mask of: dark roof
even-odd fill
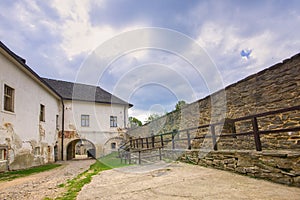
[[[75,100],[93,102],[111,104],[116,104],[129,105],[130,108],[134,105],[128,103],[97,86],[88,85],[79,83],[68,82],[66,81],[58,80],[43,78],[45,82],[46,82],[55,90],[61,95],[63,99],[68,100]]]
[[[44,85],[44,86],[60,98],[62,97],[52,88],[37,74],[27,65],[26,64],[26,60],[23,58],[19,56],[12,51],[5,45],[0,41],[0,48],[1,48],[6,52],[22,66],[22,70],[26,71],[24,72],[30,74],[38,80],[40,84]]]

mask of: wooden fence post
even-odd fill
[[[131,164],[131,155],[130,150],[127,155],[128,157],[128,164]],[[125,162],[126,164],[126,161]]]
[[[257,120],[257,118],[255,117],[252,118],[252,122],[254,137],[256,148],[257,151],[262,151],[261,143],[260,138],[258,125]]]
[[[141,164],[141,151],[137,152],[139,153],[139,164]]]
[[[155,146],[155,142],[154,144],[155,140],[155,137],[156,136],[152,135],[152,148],[156,147]]]
[[[148,136],[146,139],[147,150],[149,147]]]
[[[216,152],[218,148],[217,149],[217,144],[215,132],[215,126],[213,125],[210,126],[212,137],[213,148]]]
[[[161,161],[162,159],[162,155],[161,148],[159,148],[159,157]]]
[[[187,139],[188,145],[188,149],[191,150],[191,143],[189,130],[187,130]]]
[[[164,146],[163,135],[160,135],[161,143],[161,147],[163,147]]]

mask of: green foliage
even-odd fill
[[[64,195],[55,199],[57,200],[72,200],[76,199],[77,195],[80,191],[82,187],[86,184],[90,183],[92,179],[92,177],[102,171],[112,169],[111,167],[107,166],[101,162],[97,160],[94,164],[91,165],[89,169],[78,175],[78,176],[71,180],[67,181],[67,184],[64,186],[67,188],[67,192],[63,194]]]
[[[180,100],[180,102],[179,100],[175,106],[175,109],[176,111],[181,110],[181,109],[185,104],[186,106],[186,102],[184,100]]]
[[[7,181],[22,177],[28,176],[33,174],[50,170],[55,168],[61,166],[60,164],[46,164],[48,165],[44,165],[31,168],[23,170],[12,171],[3,173],[0,173],[0,181]]]
[[[158,115],[160,114],[154,113],[152,114],[146,119],[145,124],[149,123],[154,120],[162,116]]]
[[[106,156],[99,159],[99,161],[108,166],[112,168],[117,168],[121,167],[128,166],[128,164],[122,163],[121,164],[121,160],[118,156],[118,152],[114,152]]]
[[[62,183],[62,184],[57,185],[58,188],[66,187],[64,186],[66,185]]]
[[[141,121],[134,117],[129,117],[129,121],[131,125],[131,127],[135,127],[142,126],[142,122]]]
[[[90,183],[92,179],[92,175],[93,176],[103,171],[108,170],[114,168],[120,167],[127,166],[126,164],[121,164],[120,160],[121,159],[117,157],[118,153],[114,152],[106,156],[101,158],[101,159],[96,161],[95,163],[90,166],[90,168],[73,179],[72,180],[68,180],[66,184],[63,186],[67,188],[67,192],[63,194],[64,195],[55,199],[57,200],[75,200],[82,187],[86,184]]]

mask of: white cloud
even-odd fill
[[[60,15],[61,20],[63,24],[60,24],[60,30],[63,40],[61,44],[62,49],[66,52],[69,60],[72,60],[74,56],[81,54],[86,54],[90,52],[104,42],[121,33],[122,32],[134,29],[140,26],[140,24],[130,25],[122,29],[117,29],[110,25],[96,26],[92,25],[89,13],[93,4],[95,4],[100,7],[105,5],[105,1],[90,1],[86,0],[82,1],[75,1],[71,0],[65,1],[56,0],[52,2],[52,7],[56,9]]]
[[[252,74],[280,61],[285,58],[291,56],[295,53],[297,53],[297,46],[300,42],[300,40],[296,41],[294,39],[284,38],[279,39],[281,33],[271,32],[268,30],[261,31],[248,36],[239,34],[239,29],[233,25],[228,26],[224,24],[215,23],[211,22],[207,22],[202,26],[197,39],[200,45],[204,47],[223,74],[225,85],[232,83],[248,75]],[[241,57],[240,52],[244,49],[252,49],[251,56],[246,60]],[[292,48],[286,48],[287,44],[291,44]]]
[[[138,119],[143,123],[144,123],[150,114],[154,114],[152,113],[148,113],[147,110],[135,109],[132,108],[128,110],[128,115],[134,117]]]
[[[126,91],[133,92],[147,82],[156,82],[176,93],[178,99],[186,97],[192,101],[212,92],[222,84],[222,80],[214,76],[221,74],[227,85],[289,57],[300,51],[299,27],[300,19],[298,8],[286,4],[284,8],[275,5],[251,3],[252,8],[258,8],[252,11],[247,3],[220,2],[216,3],[208,1],[200,2],[191,9],[184,9],[178,14],[172,6],[168,7],[168,18],[164,19],[165,10],[152,11],[145,15],[142,10],[132,15],[137,17],[124,17],[137,9],[146,9],[136,3],[134,7],[113,10],[116,5],[125,5],[126,3],[113,3],[110,8],[106,0],[83,0],[77,1],[71,0],[44,2],[32,0],[1,2],[0,38],[14,51],[25,57],[30,66],[41,75],[64,79],[74,80],[81,63],[88,54],[102,43],[127,31],[147,26],[155,26],[173,28],[194,37],[209,54],[218,68],[207,67],[210,60],[201,58],[192,60],[203,64],[198,71],[187,63],[183,58],[169,52],[164,53],[147,49],[137,49],[119,58],[107,69],[108,75],[103,85],[111,91],[122,97],[127,97]],[[163,47],[177,50],[188,58],[195,54],[190,46],[182,43],[175,37],[170,40],[159,35],[151,36],[147,37]],[[84,80],[90,80],[99,78],[98,74],[94,73],[105,60],[105,56],[111,52],[101,51],[100,59],[88,62],[92,67],[85,75]],[[125,51],[135,49],[140,35],[135,35],[130,38],[131,43],[120,44],[121,38],[109,50],[113,51],[119,48]],[[149,94],[141,92],[139,98],[150,98],[143,101],[148,109],[132,111],[145,118],[140,118],[143,122],[146,117],[145,112],[151,108],[147,103],[151,100],[151,95],[158,95],[155,90],[147,90]],[[134,74],[130,73],[135,67],[149,64],[150,63],[169,67],[170,72],[166,68],[150,71],[142,70]],[[248,59],[241,58],[240,51],[251,48],[251,54]],[[104,14],[93,18],[101,7]],[[125,74],[126,78],[118,84]],[[166,103],[162,106],[173,103],[173,98],[171,102]],[[118,15],[116,11],[125,11]],[[297,5],[294,1],[291,5]],[[101,18],[107,15],[106,19]],[[142,45],[147,46],[146,42]]]

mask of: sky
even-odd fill
[[[14,52],[26,59],[28,65],[42,77],[97,85],[134,105],[129,111],[129,115],[144,121],[152,113],[162,114],[174,110],[176,103],[181,100],[191,103],[263,69],[271,66],[300,52],[300,3],[296,0],[259,1],[217,0],[204,1],[200,0],[85,0],[55,0],[51,1],[25,0],[0,0],[0,40]]]

